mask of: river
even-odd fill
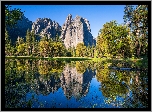
[[[21,59],[5,59],[5,108],[66,108],[148,108],[148,74],[147,70],[135,69],[126,69],[129,68],[134,68],[134,63],[118,62],[105,62],[107,61],[102,62],[84,61],[73,61],[71,62],[57,61],[37,60]],[[122,69],[115,69],[116,66]]]

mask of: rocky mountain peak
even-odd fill
[[[95,46],[95,40],[94,40],[92,35],[91,32],[90,25],[88,20],[77,15],[73,21],[72,16],[70,13],[67,17],[65,22],[62,27],[61,38],[63,40],[66,47],[66,48],[75,47],[76,47],[78,43],[84,43],[86,46],[91,45],[92,47],[93,43]]]
[[[38,18],[32,25],[32,30],[34,30],[35,34],[40,34],[40,36],[44,37],[42,36],[47,35],[48,38],[52,38],[56,37],[57,33],[59,36],[61,33],[61,27],[57,22],[53,21],[49,18]]]
[[[49,18],[39,18],[34,22],[27,20],[29,19],[25,17],[24,16],[22,20],[18,21],[18,22],[15,26],[15,28],[11,28],[7,27],[7,29],[12,40],[12,42],[15,42],[18,36],[21,37],[25,37],[26,35],[27,29],[34,31],[34,32],[37,36],[36,40],[37,39],[38,40],[43,37],[46,36],[49,38],[53,38],[57,36],[58,34],[63,41],[66,47],[66,48],[75,47],[75,49],[78,43],[85,43],[83,44],[87,46],[90,45],[90,46],[95,45],[96,42],[91,33],[90,25],[88,20],[86,18],[82,18],[82,17],[77,15],[74,19],[73,19],[71,14],[69,14],[66,19],[65,22],[62,27],[55,21],[53,21]]]

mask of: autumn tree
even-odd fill
[[[22,43],[24,44],[19,44],[21,45],[17,46],[17,54],[20,56],[24,56],[25,54],[24,55],[25,51],[25,43]]]
[[[86,50],[86,45],[85,47],[84,43],[78,43],[76,47],[76,56],[83,57],[85,56]]]
[[[40,56],[43,56],[44,57],[48,56],[49,46],[49,42],[46,41],[45,36],[43,39],[42,37],[39,43],[39,50]]]
[[[51,53],[54,57],[59,56],[64,56],[65,54],[66,49],[63,43],[61,42],[53,42],[52,44],[51,42],[50,48],[51,46],[50,52],[51,50]]]
[[[84,62],[82,61],[76,61],[76,64],[75,64],[77,71],[79,74],[83,74],[86,70],[87,67],[86,66]]]
[[[22,37],[18,37],[16,43],[16,54],[20,56],[25,55],[25,50],[26,46],[23,38]]]

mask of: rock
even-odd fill
[[[49,18],[38,18],[32,25],[32,30],[34,30],[35,34],[38,34],[43,37],[45,35],[49,38],[54,38],[57,36],[55,35],[60,35],[61,33],[61,27],[57,22],[53,21]]]
[[[15,28],[11,28],[7,27],[8,32],[10,37],[11,37],[12,43],[16,43],[15,42],[17,39],[17,37],[21,37],[25,38],[26,34],[26,33],[28,29],[34,31],[34,32],[37,36],[36,39],[39,40],[40,40],[41,37],[47,36],[48,38],[52,38],[56,37],[56,35],[60,36],[60,37],[63,41],[66,47],[66,48],[73,47],[77,48],[76,47],[78,43],[84,43],[84,45],[89,46],[87,45],[93,46],[91,45],[96,45],[96,39],[94,39],[91,33],[90,25],[88,20],[79,16],[76,16],[75,19],[72,19],[72,15],[70,13],[66,19],[65,23],[63,25],[61,29],[61,27],[57,22],[53,21],[49,18],[39,18],[34,22],[30,21],[24,16],[23,15],[23,20],[18,21],[18,22],[15,26]]]
[[[13,44],[14,42],[15,44],[16,39],[17,41],[18,36],[21,37],[25,38],[27,30],[29,29],[30,31],[32,28],[32,21],[28,21],[30,20],[24,16],[23,15],[22,20],[19,20],[16,25],[13,26],[15,27],[10,28],[12,27],[7,26],[6,28],[8,32],[10,38]]]
[[[76,17],[73,21],[72,16],[70,13],[67,17],[65,22],[62,27],[61,37],[60,37],[63,41],[66,47],[67,48],[71,47],[75,47],[76,49],[77,44],[80,43],[84,43],[84,45],[88,46],[88,45],[92,46],[94,43],[94,45],[96,44],[96,40],[93,37],[91,33],[90,25],[88,20],[79,16],[76,16]]]

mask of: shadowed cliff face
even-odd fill
[[[32,28],[32,21],[28,21],[30,20],[24,16],[23,15],[22,20],[19,20],[16,25],[15,25],[12,27],[7,26],[6,28],[9,34],[10,40],[11,38],[12,43],[15,43],[16,39],[17,41],[18,36],[21,37],[25,38],[27,30],[29,29],[30,31]]]
[[[26,18],[25,16],[21,17],[24,19],[18,21],[16,25],[12,28],[7,26],[7,30],[9,34],[10,40],[11,38],[12,43],[15,43],[16,39],[17,41],[18,36],[21,37],[25,38],[27,30],[29,29],[30,30],[34,30],[34,31],[37,36],[37,40],[41,40],[39,39],[44,36],[44,35],[48,37],[49,38],[55,38],[58,34],[58,36],[61,35],[61,27],[57,22],[50,20],[52,19],[46,18],[39,18],[34,22],[32,24],[32,21],[29,21],[28,18]]]
[[[34,30],[35,34],[39,34],[40,36],[44,36],[45,35],[49,38],[53,38],[57,36],[55,35],[60,35],[61,33],[61,27],[57,22],[53,21],[49,18],[38,18],[32,25],[32,30]]]
[[[69,14],[68,17],[67,17],[65,22],[62,27],[61,38],[63,40],[66,47],[67,48],[72,47],[76,47],[78,43],[85,43],[83,44],[87,46],[90,45],[92,46],[94,44],[95,46],[95,39],[93,39],[93,37],[91,33],[90,25],[88,20],[79,16],[76,16],[76,17],[73,21],[72,16],[73,15]]]

